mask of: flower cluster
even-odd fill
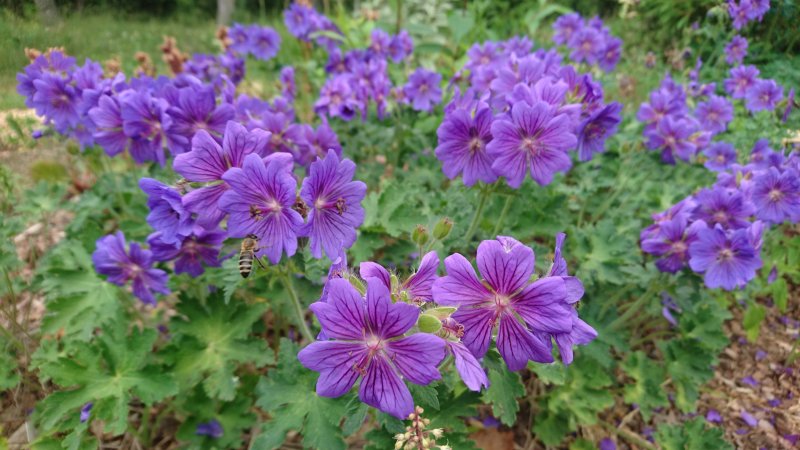
[[[235,23],[228,29],[228,37],[230,41],[229,49],[239,54],[246,55],[252,55],[254,58],[265,61],[269,60],[276,56],[280,48],[281,41],[280,36],[273,28],[256,25],[244,25],[239,23]]]
[[[310,124],[295,123],[293,104],[296,92],[293,67],[283,67],[280,76],[280,94],[269,101],[235,93],[236,85],[244,75],[244,61],[231,51],[218,55],[196,54],[184,64],[184,72],[173,78],[140,76],[127,80],[122,73],[110,78],[105,77],[99,64],[89,61],[81,67],[61,51],[55,50],[37,57],[18,77],[18,90],[26,99],[26,104],[36,110],[57,132],[77,140],[84,147],[100,145],[110,157],[128,151],[135,163],[155,161],[164,166],[169,153],[178,155],[191,151],[193,138],[202,130],[220,145],[227,122],[233,120],[252,130],[261,129],[271,133],[263,153],[290,152],[299,164],[307,166],[318,157],[324,157],[329,149],[341,152],[338,137],[324,120],[315,130]],[[234,42],[233,46],[243,51],[244,46],[253,44],[250,38],[242,43]],[[236,25],[246,31],[254,28]]]
[[[435,154],[443,164],[443,172],[451,179],[462,174],[465,185],[470,186],[479,181],[491,184],[503,175],[511,187],[519,188],[528,173],[538,184],[545,185],[551,182],[555,173],[567,171],[572,165],[569,150],[576,149],[580,160],[591,160],[594,153],[603,152],[606,139],[614,133],[621,119],[622,104],[616,103],[604,104],[602,86],[588,74],[580,74],[571,66],[561,64],[561,57],[554,51],[537,50],[531,54],[533,43],[525,37],[505,41],[476,44],[470,49],[464,69],[470,71],[467,77],[461,71],[454,82],[464,81],[445,110],[445,117],[437,132],[439,139]]]
[[[128,249],[124,234],[120,231],[114,234],[106,236],[98,240],[96,244],[96,249],[92,255],[92,260],[97,273],[107,276],[108,282],[121,286],[128,283],[132,284],[133,294],[143,302],[152,305],[156,303],[154,293],[168,294],[170,291],[167,286],[168,274],[162,270],[152,268],[153,254],[136,243],[131,243]]]
[[[304,42],[309,42],[313,41],[318,45],[330,51],[338,48],[338,43],[337,36],[341,36],[341,32],[335,24],[324,15],[320,13],[312,6],[304,2],[293,2],[290,7],[283,12],[284,18],[284,22],[290,34]]]
[[[612,36],[609,29],[598,16],[586,21],[579,13],[571,13],[559,17],[553,24],[554,33],[552,38],[554,43],[558,45],[566,45],[570,50],[569,58],[578,64],[584,62],[590,65],[597,65],[603,70],[607,72],[613,71],[621,56],[623,42],[620,38]]]
[[[166,273],[156,269],[157,275],[148,271],[153,261],[174,261],[174,273],[186,273],[195,278],[207,267],[218,267],[220,248],[226,238],[242,238],[254,234],[258,240],[257,257],[265,256],[276,265],[285,253],[288,258],[296,253],[299,237],[307,237],[311,255],[321,259],[325,254],[332,260],[356,241],[356,229],[363,222],[364,212],[361,203],[366,193],[366,184],[353,180],[356,166],[352,161],[341,158],[333,149],[311,164],[299,190],[292,155],[284,152],[268,152],[271,133],[261,130],[250,131],[234,121],[228,121],[221,145],[206,130],[200,130],[192,141],[192,150],[176,156],[173,169],[185,178],[177,188],[149,178],[141,178],[139,185],[148,196],[147,204],[150,211],[146,221],[155,230],[148,238],[149,252],[132,243],[130,258],[124,251],[124,237],[120,235],[112,243],[110,235],[98,241],[95,263],[98,273],[110,275],[109,281],[120,285],[133,280],[135,295],[147,303],[155,303],[151,291],[166,293]],[[114,244],[123,250],[113,250],[110,246],[120,240],[123,244]],[[194,189],[191,183],[203,183]]]
[[[770,8],[770,0],[728,0],[727,4],[730,17],[734,28],[738,30],[742,28],[752,21],[756,20],[760,22],[763,18]]]
[[[534,250],[511,238],[502,236],[479,244],[476,263],[484,279],[479,279],[471,263],[459,253],[445,258],[446,276],[437,278],[438,256],[432,251],[423,257],[418,271],[402,282],[378,263],[366,262],[359,267],[362,281],[348,271],[343,256],[332,265],[321,299],[310,307],[323,327],[319,339],[301,351],[297,357],[305,367],[320,372],[316,390],[319,395],[337,397],[346,394],[360,378],[359,398],[365,403],[401,419],[414,412],[414,402],[403,380],[424,385],[441,378],[438,366],[448,355],[452,355],[456,369],[467,387],[476,392],[490,383],[479,361],[488,352],[492,337],[496,333],[497,349],[510,370],[521,370],[531,361],[546,363],[553,362],[553,341],[557,344],[563,363],[570,364],[573,358],[573,345],[590,343],[597,333],[578,317],[575,305],[583,296],[583,286],[577,278],[569,276],[561,248],[564,238],[562,233],[557,238],[554,262],[549,270],[534,282]]]
[[[704,274],[705,284],[711,288],[719,287],[730,290],[743,287],[754,277],[757,269],[761,267],[760,251],[763,233],[770,224],[778,224],[788,221],[794,223],[800,221],[800,154],[794,152],[787,157],[781,152],[773,151],[766,140],[759,140],[752,150],[749,163],[742,165],[735,164],[735,150],[727,159],[733,162],[728,169],[719,173],[717,182],[711,187],[702,190],[676,204],[666,211],[653,216],[655,223],[644,229],[641,234],[642,251],[659,257],[655,264],[661,271],[675,273],[688,265],[695,272]]]
[[[392,95],[393,84],[388,71],[389,62],[398,63],[408,59],[413,51],[413,40],[405,30],[393,36],[378,28],[371,31],[369,47],[349,50],[344,52],[338,48],[330,48],[326,69],[329,77],[321,89],[319,98],[315,104],[315,110],[318,114],[328,117],[337,117],[349,121],[359,114],[365,121],[371,103],[375,102],[377,118],[381,121],[386,115]],[[402,103],[410,103],[414,109],[428,111],[441,101],[441,92],[439,88],[442,76],[419,68],[415,73],[410,76],[408,84],[400,91],[395,90],[395,97]]]

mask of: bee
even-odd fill
[[[264,269],[266,269],[264,265],[259,258],[255,255],[258,250],[258,240],[257,236],[253,234],[248,234],[242,242],[239,259],[239,272],[243,278],[247,278],[251,273],[254,259]]]

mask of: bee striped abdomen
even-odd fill
[[[241,252],[239,260],[239,269],[240,273],[243,278],[247,278],[250,274],[252,270],[253,261],[254,255],[252,252]]]

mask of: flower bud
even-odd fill
[[[440,320],[443,320],[447,318],[455,312],[458,309],[454,307],[439,307],[426,310],[425,313],[426,314],[433,316]]]
[[[412,241],[419,246],[423,246],[427,244],[430,238],[428,231],[426,227],[422,225],[417,225],[412,233]]]
[[[435,333],[441,329],[442,325],[441,320],[431,315],[425,314],[421,314],[418,319],[417,325],[422,333]]]
[[[361,280],[359,279],[355,276],[351,276],[349,279],[350,283],[358,290],[360,294],[364,295],[366,292],[366,288]]]
[[[449,217],[442,218],[434,227],[433,232],[434,238],[441,240],[447,237],[450,233],[452,229],[454,223]]]

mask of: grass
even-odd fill
[[[150,54],[160,74],[168,70],[161,59],[159,48],[165,35],[176,37],[180,50],[188,53],[217,51],[214,37],[216,26],[212,20],[170,18],[163,20],[151,18],[123,18],[106,13],[96,14],[74,15],[66,17],[56,26],[46,27],[35,21],[17,18],[7,13],[0,15],[0,90],[0,110],[24,108],[23,98],[16,93],[16,74],[29,63],[24,54],[24,48],[44,49],[61,46],[81,64],[87,57],[102,63],[111,58],[119,58],[126,73],[131,73],[137,65],[133,55],[139,50]]]

